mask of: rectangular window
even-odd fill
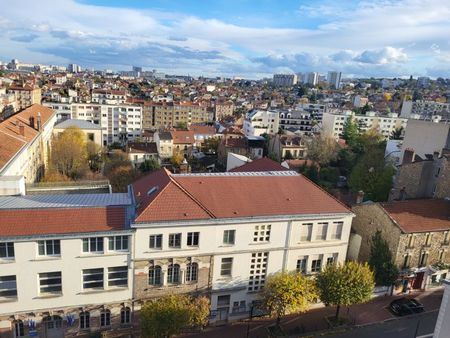
[[[440,250],[439,253],[439,259],[438,257],[439,262],[443,262],[445,257],[445,250]]]
[[[172,248],[181,248],[181,233],[178,233],[174,234],[169,234],[169,247]]]
[[[128,285],[128,267],[126,266],[121,266],[119,267],[112,267],[108,268],[108,286],[114,286],[127,287]]]
[[[313,223],[305,223],[301,225],[301,230],[300,241],[311,241]]]
[[[96,268],[94,269],[83,269],[82,273],[83,275],[83,289],[103,289],[104,287],[104,269],[102,268]]]
[[[425,242],[425,246],[431,246],[432,236],[432,234],[431,233],[427,233],[426,236]]]
[[[410,266],[410,261],[411,255],[408,254],[404,256],[403,267],[404,268],[409,268]]]
[[[223,244],[230,245],[234,245],[235,243],[235,230],[224,230],[223,237]]]
[[[342,220],[341,222],[333,222],[333,231],[331,235],[331,239],[338,240],[340,240],[342,235],[343,224]]]
[[[232,275],[232,270],[233,258],[222,258],[221,263],[221,270],[220,275],[222,276],[231,277]]]
[[[337,260],[337,255],[339,254],[333,254],[333,256],[327,258],[327,263],[326,261],[327,266],[330,265],[336,264],[335,263]]]
[[[445,231],[444,234],[444,239],[443,244],[447,245],[448,243],[449,245],[449,231]]]
[[[318,223],[316,235],[316,240],[326,240],[326,238],[328,227],[328,223],[324,222],[325,223]]]
[[[271,225],[256,225],[254,231],[254,235],[253,242],[268,242],[270,239]]]
[[[62,277],[61,272],[48,272],[44,273],[39,273],[39,283],[40,289],[39,289],[41,294],[54,293],[59,294],[57,293],[62,293]]]
[[[199,244],[199,232],[188,232],[187,235],[187,246],[198,246]]]
[[[252,257],[250,267],[249,280],[248,291],[257,291],[263,288],[265,283],[266,271],[268,261],[268,257],[269,253],[267,252],[260,252],[256,253],[252,253]]]
[[[39,256],[59,256],[60,254],[60,240],[41,240],[39,241],[38,242],[38,252]]]
[[[112,236],[114,237],[109,237],[109,250],[112,251],[128,251],[128,236]]]
[[[312,260],[311,272],[320,272],[321,270],[322,261],[321,258],[317,258],[317,259]]]
[[[17,288],[16,277],[15,275],[11,275],[9,276],[0,276],[0,299],[3,298],[16,298],[17,296]]]
[[[162,249],[162,234],[158,234],[160,235],[150,235],[149,240],[149,248],[154,249]]]
[[[83,252],[86,253],[100,253],[104,251],[104,241],[103,237],[93,237],[89,238],[83,238]]]
[[[12,242],[3,242],[5,243],[0,243],[0,259],[12,259],[15,257],[14,250],[14,243]]]
[[[408,240],[408,248],[414,248],[415,236],[411,234],[410,233]]]
[[[426,252],[422,252],[420,256],[419,265],[420,266],[422,267],[426,265],[428,260],[428,253]]]
[[[217,301],[217,306],[220,307],[229,306],[230,304],[230,295],[220,295],[222,296],[218,296]]]
[[[296,271],[302,273],[302,274],[306,274],[307,270],[307,258],[306,256],[297,260],[296,269]]]

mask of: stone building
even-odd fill
[[[384,239],[388,242],[396,266],[402,271],[409,275],[411,271],[414,275],[414,287],[419,288],[425,288],[435,284],[445,277],[448,271],[440,267],[450,264],[449,246],[450,238],[450,201],[445,199],[421,199],[417,200],[396,201],[384,203],[376,203],[370,202],[354,206],[353,211],[356,215],[352,224],[352,232],[361,237],[361,244],[358,257],[358,261],[368,261],[370,253],[370,242],[373,235],[380,230]]]

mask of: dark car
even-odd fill
[[[409,315],[412,314],[416,313],[420,313],[424,311],[424,308],[422,304],[415,299],[411,298],[408,298],[404,297],[406,298],[402,298],[392,301],[390,304],[390,310],[395,314],[399,316]]]

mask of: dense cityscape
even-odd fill
[[[89,58],[69,57],[70,63],[31,62],[39,58],[30,51],[30,59],[6,59],[12,52],[0,49],[0,338],[35,337],[148,337],[152,338],[273,337],[450,337],[450,73],[444,71],[439,75],[412,70],[411,74],[376,76],[345,72],[350,68],[336,63],[279,67],[268,77],[267,72],[215,75],[210,71],[167,71],[168,66],[142,62],[142,58],[115,63],[83,62]],[[369,64],[368,51],[352,57],[361,64]],[[391,47],[385,49],[400,60],[411,60]],[[179,37],[171,37],[176,43],[186,41]]]

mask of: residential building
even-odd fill
[[[312,86],[316,86],[318,84],[319,80],[319,74],[316,72],[309,72],[305,74],[304,79],[304,83]]]
[[[133,276],[132,255],[133,249],[132,232],[129,227],[130,218],[132,214],[131,197],[127,194],[70,194],[65,195],[9,196],[0,197],[0,223],[10,225],[0,227],[0,318],[0,334],[4,337],[60,337],[72,335],[88,335],[92,332],[103,330],[113,330],[120,332],[132,325],[132,286]]]
[[[81,67],[79,65],[75,64],[69,64],[67,70],[71,73],[77,73],[81,72]]]
[[[264,137],[260,136],[245,136],[241,133],[234,131],[227,131],[223,136],[219,144],[218,149],[218,163],[224,167],[224,168],[228,168],[227,161],[228,157],[228,153],[232,152],[231,153],[244,156],[249,158],[253,160],[254,159],[263,158],[263,150],[265,141]]]
[[[354,107],[359,108],[364,107],[367,103],[368,105],[369,101],[367,97],[363,97],[360,95],[355,95],[354,100],[353,98],[353,103]],[[403,117],[405,117],[402,114],[400,115]]]
[[[215,121],[219,121],[228,116],[232,116],[234,111],[235,106],[234,106],[233,102],[217,102],[215,105]]]
[[[7,92],[15,95],[18,110],[22,110],[35,104],[41,104],[41,88],[36,86],[28,85],[20,86],[14,85],[7,88]]]
[[[103,146],[102,137],[102,128],[97,124],[92,123],[85,120],[71,119],[67,119],[55,125],[53,129],[53,134],[57,135],[61,133],[69,128],[77,128],[84,133],[86,142],[90,141],[93,142],[99,146]]]
[[[330,86],[335,89],[340,89],[341,83],[342,72],[333,71],[329,71],[327,75],[327,81]]]
[[[279,111],[279,128],[293,132],[298,131],[302,133],[309,134],[311,131],[311,126],[313,118],[312,119],[311,113],[307,112],[302,109],[296,109],[294,110],[283,110]]]
[[[216,129],[214,126],[204,125],[194,125],[194,124],[190,126],[189,130],[193,132],[194,134],[195,143],[196,147],[200,148],[205,140],[216,136]]]
[[[120,105],[126,103],[127,97],[127,92],[122,90],[102,89],[92,89],[91,96],[92,102],[95,103],[111,105]]]
[[[170,132],[172,140],[173,146],[173,153],[181,154],[186,158],[190,157],[194,148],[196,143],[195,138],[194,131],[190,130],[174,130]]]
[[[411,150],[422,159],[426,159],[427,155],[432,155],[435,153],[442,154],[442,150],[450,148],[450,124],[444,123],[439,123],[428,121],[409,119],[406,127],[400,155],[400,161],[403,162],[403,157],[406,150]]]
[[[421,88],[428,88],[430,84],[430,78],[428,77],[418,77],[417,82],[417,86]]]
[[[295,74],[274,74],[273,77],[273,82],[274,86],[281,87],[286,87],[295,85],[297,82],[297,75]]]
[[[170,132],[168,131],[164,131],[160,132],[155,132],[154,135],[154,140],[157,146],[157,150],[162,161],[163,160],[169,160],[173,155],[174,149],[172,136]]]
[[[348,118],[352,117],[358,125],[361,130],[366,131],[371,129],[379,132],[383,136],[388,139],[392,132],[400,128],[405,129],[408,121],[406,118],[400,118],[396,113],[391,113],[386,116],[382,116],[375,112],[371,111],[368,112],[364,115],[357,115],[353,112],[349,111],[343,112],[328,112],[324,113],[322,123],[322,129],[337,139],[339,138],[343,131],[344,125]]]
[[[0,121],[1,121],[7,118],[12,115],[19,110],[18,108],[18,104],[14,93],[7,93],[5,88],[0,88]]]
[[[155,160],[159,162],[159,158],[157,146],[156,142],[130,142],[127,144],[126,151],[129,159],[134,166],[137,167],[147,160]]]
[[[24,176],[27,183],[30,183],[40,179],[44,175],[45,169],[45,165],[48,159],[48,152],[50,148],[50,142],[56,118],[55,112],[51,109],[37,104],[35,104],[30,107],[19,112],[9,117],[0,123],[0,176]]]
[[[348,209],[302,176],[288,171],[270,172],[195,174],[171,174],[163,169],[135,182],[132,188],[138,206],[136,218],[132,225],[135,230],[134,287],[136,299],[145,299],[168,293],[193,292],[197,294],[209,294],[211,299],[211,312],[210,321],[216,323],[248,316],[249,310],[258,300],[258,291],[262,289],[269,274],[284,270],[314,274],[320,271],[328,264],[341,263],[345,261],[352,214]]]
[[[450,263],[449,245],[450,241],[450,200],[442,199],[418,199],[414,200],[396,201],[382,203],[368,202],[354,206],[352,209],[356,216],[352,224],[352,229],[356,235],[360,236],[361,242],[358,259],[363,262],[368,261],[370,252],[370,242],[373,235],[380,230],[384,239],[387,241],[393,256],[393,262],[402,272],[404,279],[413,289],[421,289],[433,286],[447,275],[448,270],[439,268],[440,264],[446,265]]]
[[[322,119],[323,114],[327,111],[327,105],[323,103],[300,103],[295,106],[295,109],[298,109],[306,112],[310,114],[312,119],[316,121],[321,121]]]
[[[266,157],[254,160],[249,159],[244,163],[240,163],[242,164],[237,166],[227,171],[232,172],[261,172],[284,171],[290,171],[278,163]]]
[[[400,117],[411,118],[438,122],[442,120],[445,121],[450,121],[450,103],[437,102],[433,101],[412,101],[404,100],[403,102]]]
[[[244,123],[243,129],[246,136],[260,136],[264,134],[272,135],[278,132],[279,128],[279,113],[274,111],[262,110],[253,110],[247,114]]]
[[[305,136],[291,135],[281,135],[277,134],[270,139],[269,146],[269,153],[275,154],[279,160],[290,159],[302,159],[306,158],[307,154],[308,144],[309,140]]]

